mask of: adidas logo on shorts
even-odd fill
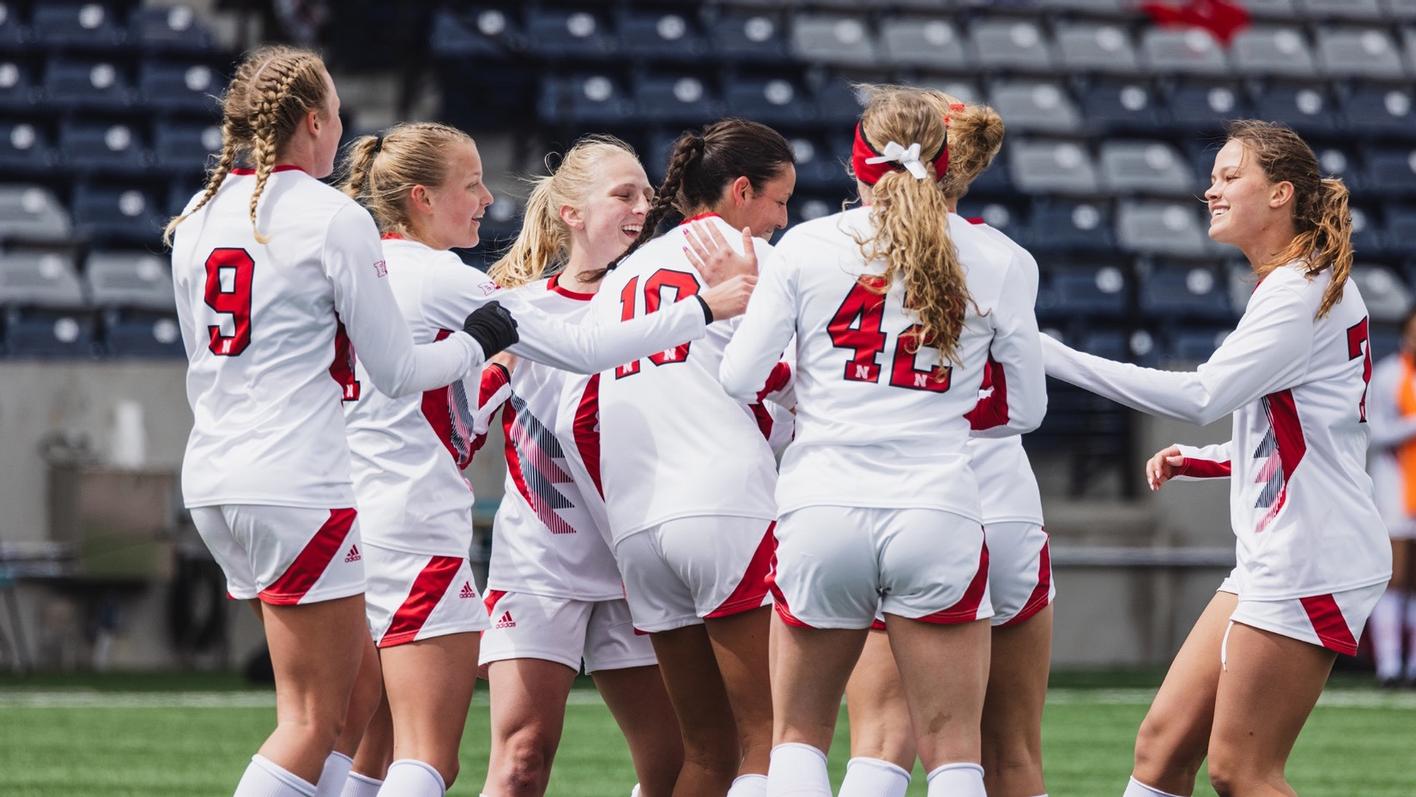
[[[344,563],[351,563],[362,559],[360,552],[356,545],[352,545],[344,559]]]
[[[496,629],[512,628],[516,626],[516,624],[512,617],[510,611],[506,611],[497,621],[495,625]]]
[[[464,584],[459,594],[461,599],[476,598],[476,591],[470,586],[470,582],[464,581]]]

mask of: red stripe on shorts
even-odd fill
[[[705,616],[710,619],[726,617],[742,613],[762,606],[770,589],[769,578],[775,559],[775,522],[771,522],[768,526],[744,573],[743,577],[735,589],[720,606]]]
[[[1011,627],[1022,623],[1029,619],[1048,605],[1051,588],[1051,576],[1049,538],[1045,536],[1039,555],[1039,566],[1037,584],[1026,603],[1014,617],[1004,623],[1000,627]]]
[[[484,599],[484,604],[490,617],[493,614],[495,606],[499,600],[508,593],[503,590],[491,590],[489,589]]]
[[[378,643],[378,647],[387,647],[413,641],[456,577],[464,560],[460,557],[444,556],[433,556],[415,579],[408,595],[393,616],[387,629]]]
[[[299,603],[324,573],[337,553],[343,548],[343,544],[354,524],[357,514],[354,508],[330,509],[330,516],[277,580],[261,591],[258,596],[262,602],[274,605],[294,605]]]
[[[1344,617],[1332,594],[1325,594],[1317,596],[1300,598],[1301,603],[1311,622],[1323,647],[1345,655],[1356,655],[1358,646]]]
[[[978,610],[988,582],[989,555],[986,542],[981,547],[979,567],[961,599],[954,605],[939,612],[914,619],[924,622],[939,624],[951,624],[971,622],[977,619]]]

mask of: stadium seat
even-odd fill
[[[1386,208],[1387,223],[1385,232],[1386,236],[1386,247],[1389,251],[1405,257],[1416,256],[1416,206],[1391,205]]]
[[[43,129],[27,122],[0,122],[0,169],[12,173],[28,173],[43,172],[54,166],[55,154]]]
[[[880,40],[883,60],[897,67],[915,67],[944,71],[966,71],[971,63],[964,46],[965,40],[953,23],[943,19],[895,17],[883,20]]]
[[[837,159],[831,149],[818,139],[812,137],[798,136],[790,139],[796,161],[795,165],[798,189],[812,191],[838,188],[849,189],[850,181],[846,172],[846,161]],[[840,139],[845,140],[848,136],[842,135]]]
[[[1186,258],[1201,258],[1210,252],[1207,228],[1201,220],[1200,209],[1192,202],[1122,201],[1118,211],[1117,235],[1120,246],[1128,251]]]
[[[105,3],[93,2],[78,3],[66,2],[43,2],[36,7],[31,22],[32,35],[37,44],[46,49],[115,49],[124,43],[124,32],[115,18],[114,10]]]
[[[611,76],[599,74],[559,78],[549,77],[544,78],[538,113],[547,122],[565,122],[582,125],[601,125],[618,123],[631,116],[633,106],[623,89]]]
[[[1323,74],[1336,78],[1364,78],[1398,80],[1405,76],[1400,52],[1389,33],[1381,30],[1368,28],[1340,29],[1319,28],[1317,32],[1317,50]]]
[[[129,40],[152,52],[175,53],[198,55],[214,52],[215,47],[211,35],[192,8],[184,5],[162,7],[147,7],[137,8],[132,11],[128,22]]]
[[[1269,86],[1258,94],[1255,100],[1254,117],[1287,124],[1302,134],[1331,138],[1338,134],[1339,127],[1334,109],[1334,104],[1325,86],[1318,83],[1276,83]]]
[[[22,62],[6,59],[0,61],[0,109],[25,113],[31,112],[36,101],[34,81],[29,67]]]
[[[1098,190],[1098,177],[1091,158],[1084,148],[1072,142],[1019,141],[1010,144],[1009,173],[1014,184],[1023,192],[1035,194],[1094,195]]]
[[[59,145],[65,166],[75,173],[82,174],[90,173],[127,174],[139,173],[147,169],[147,159],[135,130],[127,124],[88,124],[80,122],[69,122],[60,126]]]
[[[1351,275],[1358,288],[1367,307],[1370,318],[1377,322],[1400,322],[1411,309],[1412,299],[1411,292],[1402,279],[1389,269],[1383,266],[1358,264],[1353,266]]]
[[[728,114],[754,120],[768,125],[797,126],[813,123],[818,120],[818,112],[811,98],[799,81],[785,75],[780,77],[761,77],[741,76],[725,83],[725,96]]]
[[[656,73],[638,76],[634,84],[635,118],[650,122],[672,124],[699,124],[722,116],[722,103],[711,88],[695,75],[673,75]]]
[[[1171,87],[1168,98],[1170,126],[1176,130],[1197,133],[1218,133],[1222,131],[1226,122],[1238,118],[1246,118],[1252,115],[1253,110],[1241,86],[1233,82],[1202,79],[1176,81]]]
[[[1026,240],[1028,225],[1024,203],[991,200],[982,202],[966,199],[959,208],[959,215],[969,219],[980,219],[986,224],[1004,233],[1017,242],[1022,243]]]
[[[776,64],[788,60],[787,45],[781,18],[771,13],[750,13],[730,12],[720,15],[710,23],[709,36],[719,58],[728,63]]]
[[[1416,120],[1413,116],[1413,94],[1410,86],[1386,85],[1363,85],[1354,87],[1342,100],[1341,105],[1347,128],[1355,134],[1371,136],[1385,136],[1416,140]]]
[[[1310,18],[1319,19],[1381,20],[1386,12],[1379,0],[1296,0],[1300,5],[1303,12]]]
[[[1103,187],[1114,194],[1136,194],[1178,196],[1194,195],[1195,191],[1192,169],[1182,155],[1172,145],[1155,141],[1121,141],[1113,140],[1102,143],[1099,161]]]
[[[1381,214],[1374,209],[1354,206],[1349,209],[1352,221],[1354,250],[1364,257],[1380,256],[1385,253],[1389,241],[1380,223]]]
[[[1037,0],[1036,4],[1040,10],[1059,12],[1072,12],[1120,18],[1124,18],[1134,11],[1134,3],[1129,0]]]
[[[1051,46],[1042,28],[1034,21],[1019,19],[980,19],[971,26],[970,38],[977,69],[983,71],[1015,71],[1037,73],[1049,73],[1056,67]]]
[[[49,62],[44,83],[45,95],[49,103],[55,105],[64,110],[81,110],[85,109],[118,110],[127,108],[133,99],[125,76],[114,63],[103,61],[75,61],[56,58]]]
[[[1410,21],[1416,20],[1416,0],[1386,0],[1386,7],[1387,13],[1391,18],[1409,22]]]
[[[967,104],[976,104],[984,102],[983,94],[976,83],[971,80],[960,78],[932,77],[922,77],[913,83],[923,88],[939,90]]]
[[[1256,76],[1273,76],[1309,79],[1316,77],[1317,69],[1312,52],[1312,48],[1303,30],[1295,26],[1258,26],[1239,31],[1231,46],[1231,56],[1236,72],[1243,75]]]
[[[486,209],[481,229],[482,250],[494,250],[498,248],[498,242],[511,242],[519,232],[524,211],[524,204],[518,197],[502,196]]]
[[[0,48],[16,51],[20,51],[28,36],[28,32],[22,22],[15,4],[7,2],[0,2]]]
[[[1376,195],[1391,197],[1403,197],[1416,196],[1416,149],[1395,149],[1384,148],[1368,150],[1366,154],[1367,168],[1366,190]]]
[[[3,334],[5,355],[15,358],[81,358],[94,356],[95,322],[91,312],[20,308],[9,308],[0,317],[4,330]]]
[[[16,184],[0,185],[0,239],[71,243],[72,226],[68,212],[50,190],[36,185]]]
[[[622,53],[632,58],[681,61],[702,59],[708,52],[707,38],[697,25],[696,16],[672,12],[655,12],[626,10],[620,15],[618,27]]]
[[[85,266],[85,279],[91,304],[100,308],[115,307],[170,312],[175,310],[174,290],[170,270],[166,260],[155,255],[114,251],[95,251],[88,257]]]
[[[1129,296],[1127,280],[1122,270],[1113,266],[1103,266],[1095,269],[1073,268],[1060,269],[1052,272],[1049,283],[1056,306],[1051,309],[1060,314],[1082,317],[1091,316],[1122,317],[1128,312]]]
[[[804,194],[794,195],[789,204],[788,218],[790,224],[817,219],[838,212],[842,209],[839,199],[812,195]]]
[[[1141,60],[1143,65],[1158,74],[1213,76],[1224,76],[1230,74],[1230,67],[1223,51],[1210,31],[1198,28],[1149,28],[1142,33],[1141,48]]]
[[[1038,199],[1034,203],[1026,237],[1027,247],[1036,252],[1114,252],[1116,244],[1112,234],[1113,221],[1108,207],[1104,203],[1089,201],[1069,201],[1058,199]]]
[[[99,186],[80,184],[75,190],[73,208],[76,230],[81,234],[100,240],[114,240],[150,244],[160,233],[166,221],[154,199],[141,189],[112,186]]]
[[[1009,131],[1066,134],[1079,132],[1082,127],[1081,113],[1067,91],[1066,86],[1060,82],[1024,80],[1000,80],[992,84],[988,102],[1002,117]]]
[[[996,156],[990,166],[979,175],[970,186],[969,195],[976,197],[1012,197],[1017,189],[1011,179],[1011,171],[1008,165],[1009,158],[1006,149]]]
[[[1271,19],[1289,23],[1298,17],[1294,4],[1295,0],[1237,0],[1254,19],[1265,20]]]
[[[176,174],[188,174],[199,172],[205,167],[209,155],[219,152],[222,143],[220,129],[215,125],[169,124],[157,124],[154,128],[153,152],[155,164],[165,171]]]
[[[1123,132],[1146,133],[1166,131],[1163,97],[1145,81],[1112,79],[1099,81],[1085,87],[1080,93],[1081,116],[1095,133]]]
[[[1126,29],[1118,25],[1087,23],[1061,23],[1057,29],[1057,51],[1060,65],[1069,72],[1132,75],[1139,71],[1136,53]]]
[[[150,108],[165,112],[203,114],[215,116],[219,114],[217,95],[221,92],[220,79],[208,66],[197,64],[174,64],[148,60],[142,63],[139,70],[138,88],[145,104]]]
[[[863,108],[863,104],[853,85],[847,80],[839,77],[827,80],[816,89],[814,97],[822,125],[837,129],[848,129],[854,127]]]
[[[429,46],[435,56],[448,59],[500,60],[508,58],[525,43],[516,26],[516,17],[500,7],[482,8],[471,16],[464,16],[445,9],[438,10],[433,17]]]
[[[533,53],[542,58],[554,60],[571,59],[600,59],[614,55],[616,43],[605,17],[586,10],[541,9],[527,8],[527,43]]]
[[[1172,320],[1199,319],[1229,321],[1237,317],[1230,305],[1227,282],[1212,268],[1193,266],[1162,266],[1152,270],[1141,279],[1140,308],[1146,319],[1168,319]]]
[[[1211,357],[1232,329],[1212,327],[1210,328],[1185,328],[1178,331],[1172,336],[1168,352],[1169,358],[1172,362],[1190,364],[1204,363]]]
[[[1365,177],[1356,156],[1344,148],[1326,145],[1321,145],[1314,148],[1319,164],[1320,173],[1325,177],[1336,177],[1342,179],[1351,192],[1361,192],[1365,186]]]
[[[83,292],[72,258],[55,252],[27,253],[0,253],[0,305],[67,309],[85,306]]]
[[[871,32],[860,16],[832,15],[813,15],[802,13],[794,17],[791,36],[791,52],[799,60],[805,62],[844,66],[865,67],[874,66],[879,59]]]
[[[152,358],[185,356],[185,351],[176,317],[169,313],[159,313],[118,309],[108,309],[101,313],[103,332],[103,348],[108,355],[119,357],[143,357]]]

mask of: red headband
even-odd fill
[[[891,161],[866,162],[884,155],[869,142],[864,133],[862,123],[856,125],[852,155],[852,167],[856,178],[866,185],[872,186],[887,172],[906,168],[900,163]],[[945,144],[931,162],[934,169],[936,182],[942,180],[946,175],[949,162],[949,155],[946,137]],[[961,103],[950,103],[950,110],[955,112],[964,110],[965,106]],[[947,129],[950,119],[946,114],[945,123]]]

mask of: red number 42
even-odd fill
[[[887,336],[882,330],[885,304],[882,279],[875,277],[861,277],[853,286],[828,324],[828,332],[835,347],[852,351],[853,355],[845,364],[844,380],[878,383],[882,369],[878,357],[886,348]],[[897,336],[888,383],[892,387],[941,393],[950,389],[952,367],[937,369],[932,366],[921,369],[916,366],[921,326],[913,323]]]

